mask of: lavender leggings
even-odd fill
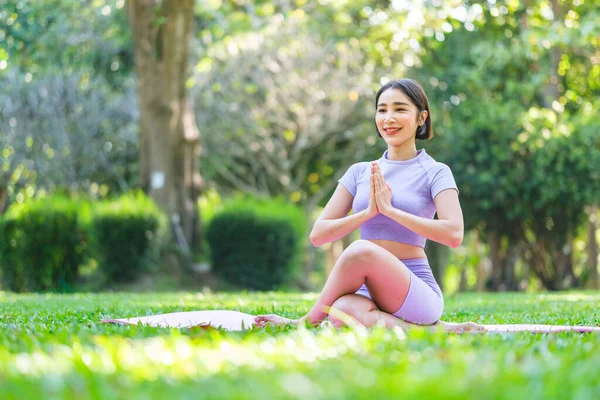
[[[429,266],[427,258],[415,258],[400,260],[408,267],[410,274],[410,283],[407,296],[401,307],[393,315],[408,322],[421,325],[429,325],[438,321],[442,314],[444,306],[443,296]],[[371,299],[368,289],[365,284],[355,293]]]

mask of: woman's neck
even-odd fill
[[[412,159],[418,155],[416,148],[416,146],[414,142],[401,146],[388,146],[387,157],[389,160],[400,161],[406,161]]]

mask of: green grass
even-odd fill
[[[417,331],[410,332],[405,340],[395,331],[377,328],[370,331],[352,330],[270,328],[241,332],[206,331],[199,329],[169,329],[98,324],[99,319],[205,309],[232,309],[250,313],[275,312],[294,317],[306,313],[315,298],[314,294],[251,294],[237,293],[208,295],[185,293],[39,295],[18,295],[0,292],[0,399],[84,399],[88,398],[267,399],[327,398],[478,399],[600,399],[600,335],[568,333],[547,335],[517,334],[460,335]],[[533,323],[599,325],[600,319],[600,292],[579,292],[551,294],[465,294],[446,299],[445,320],[456,321],[472,320],[485,323]]]

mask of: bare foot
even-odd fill
[[[439,320],[433,326],[441,328],[446,332],[463,333],[482,333],[486,331],[484,327],[480,325],[473,322],[469,322],[457,323],[446,322]]]
[[[255,326],[260,327],[264,327],[268,325],[297,325],[303,322],[304,318],[296,319],[290,319],[274,314],[269,314],[265,315],[259,315],[254,318],[254,322]]]

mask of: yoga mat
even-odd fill
[[[254,316],[249,314],[236,311],[220,310],[209,310],[205,311],[180,312],[140,317],[117,319],[105,319],[100,322],[125,325],[135,325],[139,324],[157,327],[171,327],[180,328],[203,327],[221,328],[231,331],[239,331],[253,326]]]
[[[129,318],[113,319],[105,319],[100,322],[125,325],[135,325],[139,324],[157,327],[192,328],[190,327],[217,328],[222,328],[229,331],[237,331],[253,327],[253,322],[254,316],[249,314],[236,311],[222,310],[208,310],[204,311],[180,312],[149,316]],[[520,332],[543,333],[577,332],[584,333],[595,332],[600,333],[600,327],[580,326],[570,326],[527,324],[510,324],[490,325],[482,324],[486,332],[493,333],[505,333]]]
[[[543,325],[537,324],[519,324],[489,325],[481,324],[487,332],[500,333],[522,332],[543,333],[577,332],[581,333],[600,332],[600,327],[580,326]]]

